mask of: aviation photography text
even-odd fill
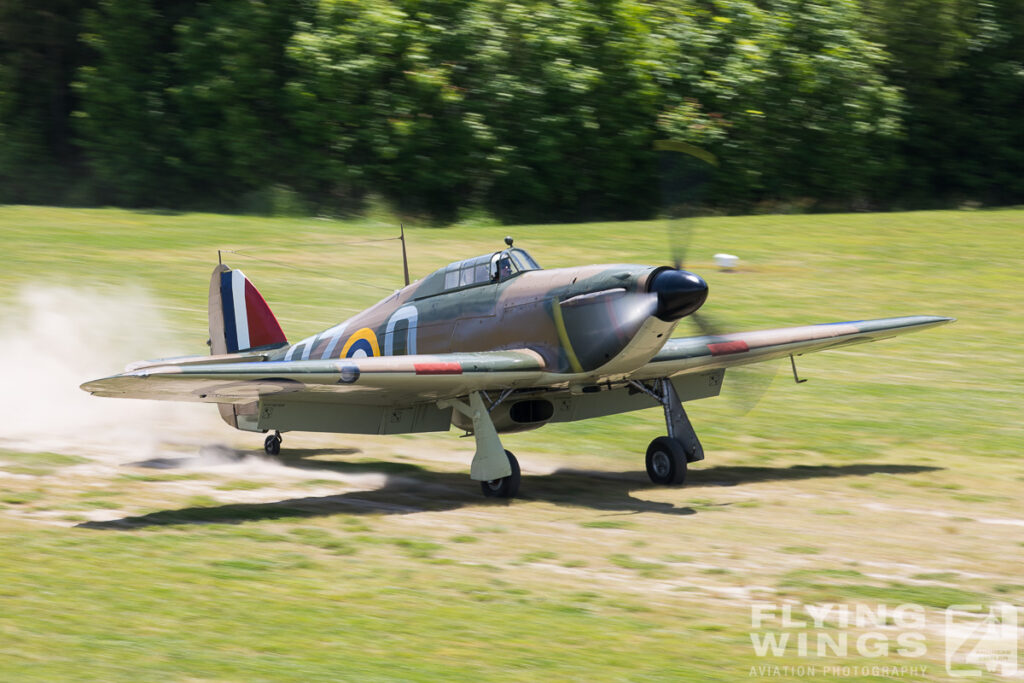
[[[985,671],[1003,678],[1019,675],[1020,607],[1004,603],[989,605],[952,605],[943,610],[931,610],[920,604],[905,603],[897,605],[854,603],[832,603],[810,604],[758,602],[751,605],[750,642],[755,656],[764,662],[749,667],[749,677],[846,678],[864,676],[879,676],[892,679],[927,676],[936,668],[922,659],[931,652],[944,655],[944,675],[953,678],[977,678]],[[793,656],[800,660],[800,664],[792,664]]]

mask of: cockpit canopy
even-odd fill
[[[427,277],[417,290],[416,298],[421,298],[461,288],[505,281],[526,271],[542,269],[537,263],[525,250],[518,248],[509,248],[504,250],[452,263]]]

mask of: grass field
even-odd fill
[[[1024,371],[1024,210],[700,219],[693,224],[688,266],[710,282],[709,314],[735,330],[911,314],[953,315],[959,322],[917,335],[800,358],[801,386],[793,383],[787,361],[767,368],[759,381],[775,380],[755,408],[727,395],[687,406],[708,455],[681,489],[652,487],[643,472],[642,452],[665,429],[659,410],[555,427],[504,438],[523,466],[522,498],[509,503],[485,500],[467,474],[474,444],[456,434],[404,437],[288,434],[280,460],[262,458],[262,437],[229,430],[205,407],[89,398],[76,384],[115,371],[137,358],[206,351],[206,283],[221,248],[229,265],[243,268],[272,305],[290,339],[301,339],[369,305],[401,284],[398,242],[366,242],[395,234],[390,223],[0,207],[4,267],[0,271],[0,366],[4,379],[0,454],[0,681],[653,680],[882,680],[902,666],[898,680],[945,680],[942,610],[950,604],[1024,604],[1024,515],[1021,508]],[[654,222],[499,228],[407,228],[413,278],[458,259],[499,248],[506,232],[547,267],[599,262],[668,262],[667,225]],[[799,626],[774,620],[753,628],[752,604],[835,604],[877,611],[908,603],[922,607],[926,623]],[[758,656],[750,635],[807,633],[811,651]],[[898,654],[897,636],[909,630],[923,633],[924,653]],[[847,654],[814,650],[820,635],[850,637]],[[737,273],[715,271],[711,256],[721,250],[741,256]],[[697,333],[683,320],[676,335]]]

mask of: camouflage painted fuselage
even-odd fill
[[[549,372],[589,372],[610,363],[644,332],[651,337],[641,356],[653,355],[668,336],[674,323],[651,324],[651,315],[636,316],[631,306],[618,306],[615,302],[646,291],[649,278],[658,268],[638,265],[599,265],[572,268],[522,271],[504,280],[444,288],[445,268],[404,288],[348,320],[276,353],[274,359],[293,360],[528,349],[540,354]],[[586,315],[573,315],[579,305],[586,306]],[[621,325],[623,317],[637,318]],[[598,297],[591,302],[586,295]]]

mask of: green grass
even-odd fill
[[[217,490],[228,491],[233,491],[237,490],[241,491],[254,490],[266,487],[269,485],[265,482],[238,480],[226,482],[217,486]]]
[[[44,452],[22,452],[10,450],[0,450],[0,470],[15,474],[22,474],[34,476],[43,476],[52,474],[61,468],[88,462],[86,458],[61,454]]]
[[[642,472],[643,449],[665,429],[657,410],[551,427],[504,438],[524,466],[523,498],[509,505],[483,500],[466,476],[473,443],[450,435],[380,438],[287,436],[285,447],[339,449],[339,455],[301,457],[308,479],[277,481],[272,475],[130,470],[75,475],[81,454],[0,452],[0,634],[0,672],[9,680],[658,680],[729,681],[749,678],[752,665],[878,664],[864,659],[757,658],[750,647],[750,601],[921,603],[936,611],[949,604],[1019,599],[1024,545],[1011,540],[1019,509],[1023,337],[1024,210],[718,218],[693,221],[686,262],[711,284],[706,313],[731,330],[921,313],[956,316],[957,324],[900,339],[801,357],[799,387],[781,362],[770,388],[753,409],[728,396],[745,379],[727,374],[723,397],[686,406],[707,453],[681,490],[649,487]],[[15,305],[26,286],[61,285],[109,297],[138,289],[148,292],[166,323],[150,336],[177,353],[206,353],[206,288],[219,249],[242,249],[261,260],[226,253],[227,263],[246,269],[294,340],[327,327],[389,294],[402,280],[396,243],[350,244],[394,235],[396,226],[379,223],[21,207],[0,207],[6,266],[0,270],[0,306]],[[664,223],[440,229],[407,226],[413,278],[460,258],[497,249],[506,233],[548,267],[604,262],[667,263],[670,259]],[[711,256],[720,250],[740,255],[743,267],[733,274],[716,271]],[[257,450],[263,438],[223,429],[213,439]],[[930,680],[943,671],[941,646],[932,642],[926,662]],[[351,475],[356,484],[341,483],[326,471]],[[359,477],[389,482],[379,491]],[[136,358],[116,358],[111,373]],[[684,320],[676,335],[696,333]]]
[[[626,554],[616,553],[608,557],[608,560],[617,567],[634,570],[644,576],[653,578],[665,574],[666,565],[661,563],[642,560],[634,558]]]
[[[525,564],[545,561],[546,560],[553,560],[558,558],[558,554],[552,551],[535,551],[523,555],[520,559],[520,562]]]
[[[581,522],[580,526],[586,528],[611,529],[627,529],[635,526],[634,523],[627,521],[605,520],[594,520],[594,521]]]
[[[44,494],[39,491],[16,491],[4,490],[0,492],[0,502],[10,505],[23,505],[44,499]]]
[[[814,555],[819,554],[823,551],[820,548],[811,546],[787,546],[779,549],[782,553],[797,554],[803,554]]]
[[[956,580],[960,575],[955,572],[926,572],[913,575],[911,578],[919,580],[938,581],[949,581]]]

